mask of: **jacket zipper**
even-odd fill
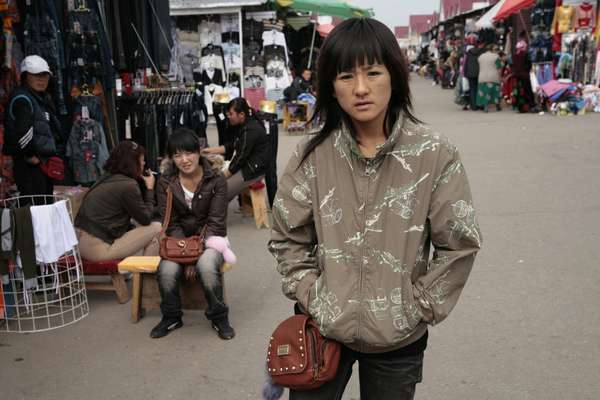
[[[362,227],[363,231],[363,240],[365,240],[362,247],[361,257],[359,261],[360,265],[359,271],[360,271],[359,289],[360,297],[360,305],[364,304],[363,303],[363,287],[364,283],[363,278],[364,274],[363,270],[366,246],[366,224],[367,215],[369,207],[368,202],[368,198],[370,191],[370,175],[366,175],[367,182],[364,202]],[[358,330],[358,336],[361,352],[363,349],[363,344],[361,338],[361,327],[362,323],[363,309],[359,306]],[[369,161],[365,160],[367,167],[370,167]]]

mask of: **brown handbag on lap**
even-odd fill
[[[183,265],[194,264],[198,261],[204,250],[204,237],[207,229],[207,225],[203,229],[201,235],[196,235],[184,238],[177,238],[164,235],[169,225],[173,204],[173,195],[171,189],[167,187],[167,200],[165,216],[162,228],[159,253],[161,258]]]
[[[315,322],[308,315],[294,315],[281,323],[276,329],[270,339],[267,355],[267,369],[273,383],[285,387],[296,390],[308,390],[318,388],[335,377],[338,369],[341,353],[341,345],[337,342],[326,338],[321,335]]]

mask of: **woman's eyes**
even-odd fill
[[[338,80],[347,81],[353,78],[355,76],[352,74],[339,74],[337,78]],[[367,77],[376,77],[381,75],[382,73],[381,71],[373,70],[367,72]]]

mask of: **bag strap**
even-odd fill
[[[166,191],[167,195],[166,207],[161,234],[161,236],[164,236],[169,225],[171,216],[172,209],[173,195],[170,187],[167,187]]]
[[[208,225],[206,224],[202,230],[200,236],[200,237],[204,242],[206,234],[207,233]]]
[[[172,211],[173,195],[170,187],[167,187],[166,193],[167,193],[166,207],[161,234],[161,236],[164,236],[169,225]],[[200,236],[203,242],[205,240],[206,232],[207,234],[208,225],[206,224],[202,230]]]

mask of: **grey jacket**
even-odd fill
[[[310,154],[306,161],[300,164],[305,144],[300,144],[281,179],[273,210],[274,223],[269,249],[276,257],[285,295],[294,300],[315,319],[323,335],[341,342],[358,351],[371,353],[391,351],[405,346],[421,338],[428,324],[436,324],[445,319],[455,305],[469,274],[482,241],[466,175],[457,150],[448,140],[425,127],[401,118],[374,159],[365,159],[347,128],[336,131]],[[433,259],[429,258],[432,244],[434,248]]]

